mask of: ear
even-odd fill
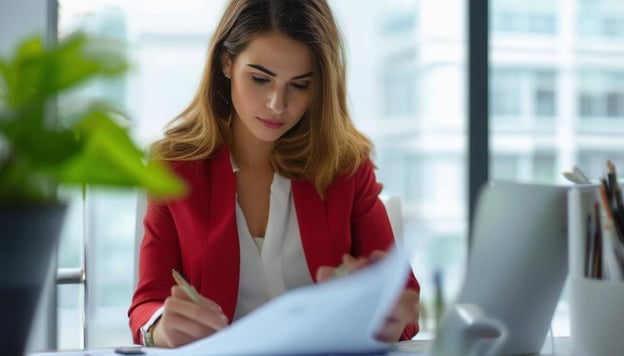
[[[231,76],[232,64],[232,60],[230,55],[227,51],[223,51],[225,52],[221,55],[221,65],[223,73],[227,78],[230,78]]]

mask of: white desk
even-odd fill
[[[394,356],[410,355],[417,356],[425,355],[431,343],[431,340],[415,340],[411,341],[397,343],[394,351],[391,352],[387,355]],[[558,337],[553,340],[547,339],[541,353],[533,356],[572,356],[570,339],[566,337]]]
[[[386,355],[393,356],[405,356],[409,355],[416,356],[424,356],[431,343],[431,340],[415,340],[397,343],[395,348]],[[553,340],[547,339],[544,346],[543,351],[535,356],[572,356],[571,349],[570,338],[562,337]],[[107,356],[118,355],[113,348],[109,349],[96,349],[85,351],[72,351],[44,352],[31,353],[27,356]]]

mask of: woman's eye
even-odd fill
[[[269,82],[269,79],[264,78],[255,76],[252,76],[252,80],[257,83],[259,84],[263,84]]]
[[[309,83],[298,83],[294,82],[290,85],[293,87],[300,90],[304,90],[308,89],[309,85]]]

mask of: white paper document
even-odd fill
[[[325,282],[292,290],[272,300],[248,315],[236,321],[226,328],[211,336],[175,349],[146,349],[148,355],[178,355],[289,354],[313,354],[362,353],[385,352],[392,348],[393,344],[380,342],[374,339],[375,331],[392,308],[405,287],[409,271],[409,255],[404,248],[398,249],[394,248],[385,258],[367,267],[352,274]]]

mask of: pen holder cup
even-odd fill
[[[616,244],[612,229],[606,229],[604,225],[604,213],[599,209],[600,196],[597,184],[596,185],[574,186],[568,193],[568,241],[570,326],[573,355],[603,356],[622,355],[624,348],[624,335],[621,331],[624,324],[624,279],[620,278],[621,270],[613,258]]]
[[[624,324],[624,282],[593,279],[575,276],[571,276],[569,281],[570,325],[573,355],[594,355],[611,356],[622,355],[624,348],[624,336],[621,331]]]

